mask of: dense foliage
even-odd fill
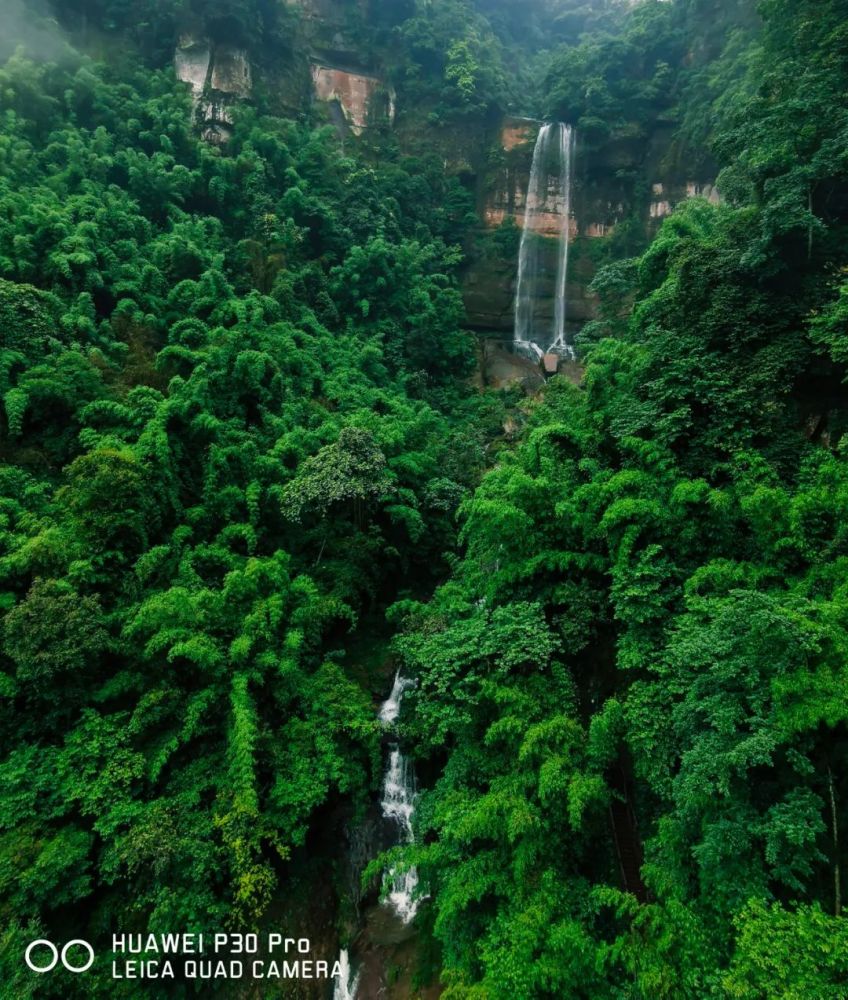
[[[712,142],[728,203],[691,202],[669,219],[641,259],[614,265],[598,278],[606,336],[589,344],[583,389],[552,382],[516,451],[505,453],[462,509],[465,556],[431,602],[397,606],[407,625],[397,650],[421,680],[410,722],[412,738],[439,775],[418,808],[422,845],[412,850],[432,897],[429,930],[440,943],[447,998],[838,998],[846,993],[841,877],[848,810],[845,652],[848,645],[845,417],[845,196],[848,191],[842,97],[846,84],[844,3],[763,3],[764,32],[741,53],[734,37],[717,71],[734,92],[716,97]],[[583,126],[621,131],[661,110],[663,37],[636,24],[621,40],[593,40],[561,56],[558,102],[584,95]],[[672,26],[680,14],[648,4],[639,17]],[[590,69],[599,85],[584,90]]]
[[[450,182],[422,162],[386,160],[378,170],[339,154],[335,132],[244,111],[224,155],[194,136],[187,96],[168,71],[115,71],[66,52],[60,64],[39,64],[17,54],[2,69],[3,127],[0,142],[0,329],[2,333],[2,709],[0,877],[9,977],[20,974],[18,943],[45,929],[86,931],[256,925],[278,893],[318,811],[344,800],[360,809],[379,778],[379,746],[366,665],[344,658],[363,628],[379,651],[381,607],[399,595],[429,589],[453,544],[453,512],[477,479],[488,418],[464,387],[473,354],[455,281],[463,222],[448,211]],[[82,986],[51,982],[57,996]]]

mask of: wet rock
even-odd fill
[[[230,139],[234,119],[233,108],[236,102],[249,98],[252,91],[252,77],[250,63],[245,50],[229,45],[215,45],[199,31],[187,31],[181,36],[175,53],[174,64],[177,78],[190,86],[195,107],[195,120],[202,138],[209,143],[219,145]]]
[[[215,48],[211,82],[211,88],[216,91],[242,99],[248,98],[252,90],[251,68],[246,51],[231,46],[220,45]]]
[[[501,131],[501,145],[504,151],[510,151],[533,141],[541,123],[535,119],[512,118],[506,118],[503,123]]]
[[[357,996],[363,1000],[409,1000],[414,997],[424,1000],[435,1000],[441,995],[442,989],[438,984],[422,987],[414,986],[415,974],[419,964],[419,939],[413,928],[402,923],[384,907],[378,905],[369,911],[365,925],[355,943],[355,948],[358,958],[358,987]]]
[[[382,80],[375,76],[352,72],[313,62],[311,70],[315,96],[319,101],[338,104],[350,128],[355,134],[359,134],[375,119],[393,122],[395,113],[395,97],[392,91],[386,89]]]
[[[497,388],[503,388],[512,385],[519,385],[529,394],[535,393],[544,386],[545,380],[537,362],[514,353],[498,342],[489,340],[484,344],[483,371],[486,385]]]
[[[185,33],[180,39],[175,54],[174,60],[175,72],[178,79],[190,85],[194,101],[198,101],[206,88],[211,58],[211,46],[208,39],[193,33]]]
[[[473,327],[484,330],[511,331],[514,323],[513,308],[517,260],[507,261],[492,260],[475,262],[466,273],[463,284],[463,295],[469,323]]]

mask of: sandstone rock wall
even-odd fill
[[[200,133],[211,143],[225,143],[231,135],[235,106],[252,95],[255,74],[281,114],[301,114],[311,102],[327,106],[329,117],[343,133],[361,134],[370,124],[395,121],[396,98],[379,69],[380,49],[366,46],[369,0],[285,0],[300,11],[297,27],[286,52],[252,54],[220,40],[215,44],[200,27],[182,34],[174,58],[176,74],[190,88]],[[520,229],[525,225],[526,201],[533,150],[541,122],[512,116],[496,124],[483,117],[457,125],[430,126],[425,111],[400,116],[396,134],[401,148],[415,156],[438,154],[446,172],[476,192],[481,236],[470,250],[463,287],[470,326],[507,336],[511,331],[518,254],[503,256],[507,240],[485,241],[498,227],[513,220]],[[672,125],[660,123],[649,137],[631,134],[613,135],[599,148],[585,150],[578,134],[572,211],[568,226],[571,248],[568,293],[568,321],[575,329],[594,317],[596,305],[589,290],[598,262],[612,253],[607,242],[616,239],[619,226],[630,240],[637,219],[645,242],[682,199],[703,196],[714,202],[719,198],[709,168],[694,172],[674,162],[687,157],[675,150]],[[543,211],[533,215],[535,235],[551,243],[542,265],[550,277],[550,295],[543,294],[542,308],[553,312],[557,238],[562,230],[562,199],[553,188],[548,194]]]
[[[688,178],[668,161],[672,135],[661,131],[647,142],[623,136],[615,137],[599,151],[583,151],[578,134],[572,216],[569,222],[569,237],[572,243],[568,289],[568,324],[573,332],[596,315],[596,303],[589,288],[594,277],[598,255],[591,244],[610,239],[623,221],[638,217],[645,243],[679,202],[692,197],[704,197],[716,204],[720,196],[711,178]],[[526,119],[506,118],[493,138],[493,149],[483,175],[478,178],[478,208],[483,230],[491,231],[511,218],[522,229],[525,221],[526,199],[534,146],[541,122]],[[472,257],[464,279],[464,294],[469,325],[482,331],[511,332],[517,261],[482,256]],[[543,265],[550,276],[550,296],[543,293],[542,310],[553,318],[553,282],[556,271],[557,237],[562,229],[562,206],[552,195],[549,199],[550,211],[537,216],[534,230],[542,237],[552,237],[549,258]],[[652,172],[656,176],[641,195],[631,177]]]
[[[204,139],[215,144],[225,143],[230,138],[233,122],[233,106],[240,100],[248,99],[252,91],[252,76],[251,65],[246,51],[229,45],[216,45],[206,36],[198,32],[186,32],[179,40],[174,59],[175,72],[178,79],[189,85],[195,109],[195,120]]]
[[[311,70],[315,96],[319,101],[338,103],[347,122],[354,133],[359,134],[375,119],[394,121],[395,102],[394,93],[387,89],[379,77],[356,73],[313,62]]]
[[[185,34],[179,40],[175,55],[175,70],[177,78],[190,86],[195,101],[199,100],[206,86],[211,59],[211,44],[207,38],[192,34]]]
[[[251,68],[245,51],[228,45],[218,45],[215,50],[211,81],[211,89],[238,98],[245,99],[249,97],[252,89]]]
[[[341,3],[337,0],[300,0],[290,5],[300,7],[303,16],[289,49],[283,53],[261,53],[258,74],[273,106],[282,114],[302,112],[311,100],[332,105],[329,115],[343,127],[359,135],[369,124],[395,120],[395,94],[378,73],[352,68],[356,62],[365,60],[367,54],[356,52],[354,41],[345,34],[351,12],[360,10],[361,3]],[[234,106],[252,97],[254,69],[249,52],[234,45],[213,41],[199,24],[192,29],[184,31],[177,43],[174,59],[176,77],[190,87],[195,110],[195,119],[202,136],[212,143],[224,144],[231,135]]]

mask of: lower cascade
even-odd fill
[[[354,973],[350,961],[347,949],[342,949],[339,956],[338,963],[340,967],[339,975],[336,980],[333,995],[333,1000],[356,1000],[359,975]]]
[[[412,815],[414,810],[415,790],[414,772],[411,764],[396,745],[391,745],[389,762],[384,781],[382,805],[383,815],[395,821],[399,829],[399,843],[413,843]],[[416,914],[418,906],[417,890],[418,884],[417,870],[412,866],[401,872],[392,867],[387,874],[390,890],[388,896],[389,903],[404,923],[410,922]]]
[[[414,770],[411,762],[402,752],[398,744],[391,743],[382,790],[381,808],[383,816],[396,824],[398,832],[397,843],[402,844],[414,843],[412,820],[416,795]],[[418,893],[418,874],[415,866],[400,870],[393,865],[385,874],[385,884],[388,889],[386,900],[390,908],[404,924],[410,923],[417,913],[420,900]],[[397,671],[389,697],[383,702],[378,713],[378,720],[386,727],[393,725],[399,717],[402,699],[405,691],[414,686],[414,681]],[[354,973],[348,951],[342,948],[338,960],[340,971],[334,987],[333,1000],[357,1000],[359,973]]]
[[[519,251],[517,286],[514,313],[514,345],[517,350],[540,358],[545,351],[574,358],[574,349],[566,340],[567,290],[570,226],[576,135],[571,127],[562,123],[548,123],[541,128],[535,145],[525,207],[525,216]],[[552,270],[546,262],[549,256],[545,243],[548,236],[558,239],[557,265],[553,285],[554,312],[552,324],[549,317],[540,315],[541,291],[551,286]]]
[[[402,677],[399,670],[395,674],[392,688],[389,697],[382,705],[378,714],[379,721],[384,724],[390,724],[395,722],[399,715],[401,702],[404,692],[414,684],[409,678]]]

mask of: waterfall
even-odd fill
[[[390,749],[389,760],[383,787],[382,811],[384,816],[394,821],[398,826],[400,844],[409,844],[413,842],[412,814],[414,810],[415,788],[414,774],[411,763],[394,743]],[[418,901],[415,895],[418,884],[418,876],[415,867],[400,871],[393,867],[386,873],[390,888],[388,899],[392,907],[404,923],[411,921],[417,911]]]
[[[383,816],[396,824],[398,831],[397,843],[410,845],[414,840],[412,821],[416,792],[413,766],[396,743],[391,743],[382,790],[381,805]],[[414,866],[401,872],[393,865],[385,874],[385,884],[388,888],[387,901],[402,922],[406,925],[414,918],[420,901],[417,895],[418,875]],[[384,727],[392,726],[398,719],[404,692],[415,685],[414,680],[402,676],[398,669],[389,696],[382,704],[377,717]],[[334,986],[333,1000],[356,1000],[360,973],[354,975],[347,950],[342,949],[338,958],[339,972]]]
[[[395,722],[399,716],[401,699],[404,693],[414,683],[408,678],[402,677],[398,669],[395,676],[392,689],[388,699],[383,703],[378,714],[379,721],[384,724],[390,724]]]
[[[403,835],[403,841],[409,843],[412,839],[411,819],[413,810],[414,782],[411,768],[408,760],[400,751],[398,745],[393,745],[390,751],[389,762],[384,781],[382,807],[384,816],[397,822]]]
[[[560,183],[562,193],[562,225],[556,289],[554,331],[554,338],[548,351],[561,350],[570,357],[574,357],[573,348],[565,341],[565,329],[567,298],[567,285],[573,181],[573,165],[575,146],[575,134],[570,126],[560,124],[559,129],[561,170]]]
[[[359,975],[354,975],[347,949],[342,949],[339,956],[338,963],[340,970],[336,980],[333,995],[333,1000],[356,1000]]]
[[[570,222],[572,199],[575,134],[571,127],[562,123],[547,123],[540,131],[535,145],[526,200],[524,225],[520,243],[517,286],[515,303],[514,346],[521,352],[541,357],[545,345],[549,351],[574,357],[573,348],[567,343],[565,334]],[[546,249],[544,236],[555,236],[559,243],[554,291],[554,313],[553,324],[538,315],[541,287],[551,279],[545,268]]]
[[[413,843],[412,815],[414,810],[415,790],[415,780],[412,764],[396,744],[391,744],[384,780],[381,804],[383,815],[397,824],[400,844]],[[416,895],[418,876],[414,866],[401,872],[392,866],[386,876],[389,887],[388,899],[389,903],[404,923],[410,922],[417,912],[418,902]],[[411,679],[402,677],[399,670],[395,676],[391,692],[378,713],[379,720],[385,725],[392,725],[398,719],[403,693],[415,683]]]

